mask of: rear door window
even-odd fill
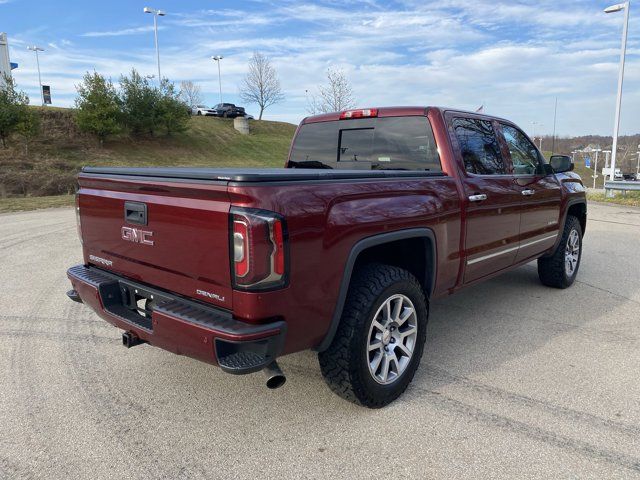
[[[482,175],[501,175],[507,173],[506,167],[492,123],[487,120],[472,118],[454,118],[452,124],[460,149],[464,165],[466,171],[470,173]]]
[[[296,167],[319,168],[411,170],[441,172],[440,160],[432,130],[428,118],[421,116],[409,116],[407,117],[389,117],[312,123],[302,125],[294,142],[290,159],[290,166]]]

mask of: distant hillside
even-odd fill
[[[582,150],[588,147],[597,148],[604,150],[611,150],[612,142],[612,136],[602,136],[588,135],[590,136],[572,137],[571,138],[561,137],[555,139],[555,153],[571,155],[573,151]],[[638,162],[638,154],[636,153],[640,148],[640,134],[634,135],[620,136],[618,140],[618,150],[616,166],[621,169],[625,173],[635,173]],[[593,188],[593,169],[595,158],[595,153],[590,153],[591,163],[591,169],[585,167],[584,156],[578,152],[575,156],[575,170],[582,178],[586,185]],[[605,157],[604,153],[600,152],[598,158],[598,177],[596,180],[596,187],[603,187],[603,179],[601,171],[605,164]],[[551,137],[545,136],[543,140],[544,155],[548,158],[551,153],[550,150],[553,142]]]
[[[73,121],[73,109],[38,108],[41,118],[41,134],[26,147],[19,137],[12,138],[8,149],[0,149],[0,197],[56,195],[75,192],[75,175],[82,166],[200,166],[221,167],[236,166],[259,167],[278,167],[284,164],[295,129],[294,125],[282,122],[250,121],[251,135],[242,135],[233,129],[233,120],[210,117],[191,117],[188,131],[169,137],[137,139],[122,136],[109,139],[101,149],[93,137],[78,132]]]

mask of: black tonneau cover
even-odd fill
[[[244,183],[293,181],[373,178],[443,176],[441,172],[390,170],[363,170],[321,169],[271,168],[267,169],[249,168],[142,168],[117,167],[84,167],[81,172],[89,174],[149,177],[184,180],[217,181],[227,181]]]

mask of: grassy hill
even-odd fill
[[[41,134],[27,146],[19,137],[12,138],[8,149],[0,148],[0,212],[71,205],[76,183],[75,176],[82,166],[149,166],[278,167],[283,165],[295,130],[295,125],[279,122],[251,121],[251,135],[245,136],[233,129],[233,120],[204,117],[192,117],[186,132],[169,137],[135,139],[125,136],[112,137],[101,148],[95,138],[77,131],[73,118],[73,111],[69,109],[37,107],[41,120]],[[589,187],[593,186],[592,170],[584,168],[584,162],[576,158],[575,170]],[[640,200],[637,196],[629,195],[623,199],[628,204],[638,205]],[[598,187],[602,188],[602,175],[595,181]],[[565,150],[577,147],[567,141]]]
[[[73,111],[69,109],[38,108],[41,119],[41,134],[27,146],[20,137],[12,138],[8,149],[0,149],[0,198],[30,197],[69,194],[75,192],[75,176],[82,166],[191,166],[224,167],[234,166],[255,167],[279,167],[284,165],[295,126],[286,122],[250,121],[251,135],[242,135],[233,128],[233,120],[210,117],[192,117],[187,132],[167,137],[135,139],[125,136],[110,138],[101,148],[94,137],[83,134],[77,130],[73,121]]]

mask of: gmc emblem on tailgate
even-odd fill
[[[154,241],[149,237],[153,237],[153,232],[149,231],[144,231],[140,229],[123,226],[121,229],[121,235],[124,240],[136,243],[152,246],[154,245]]]

